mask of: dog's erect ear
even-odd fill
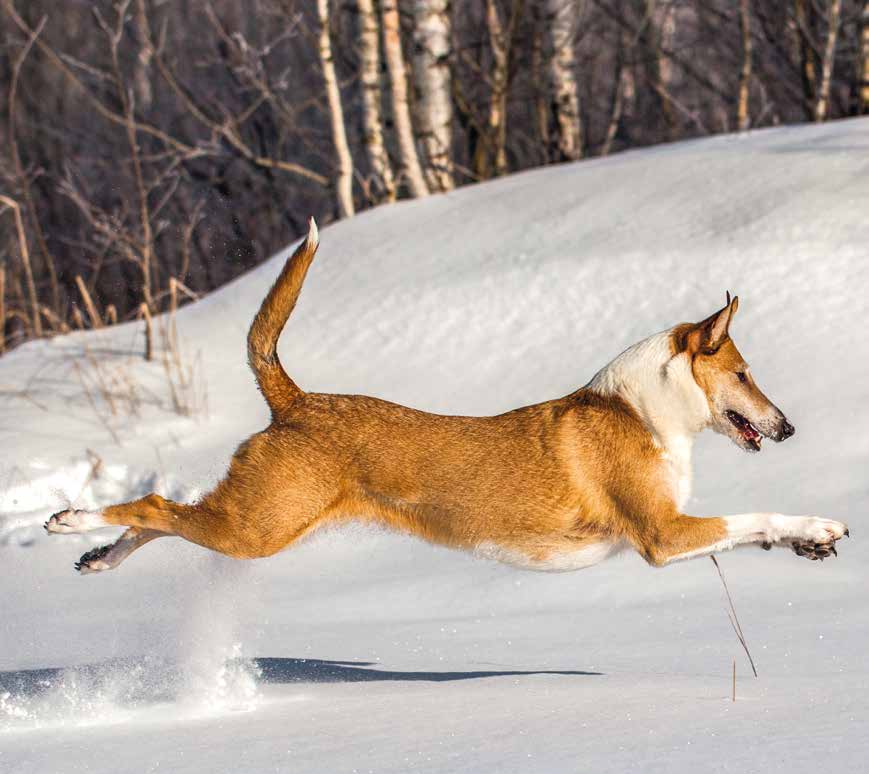
[[[687,336],[686,347],[690,354],[702,353],[707,354],[714,354],[727,339],[729,335],[729,325],[738,308],[738,297],[731,298],[728,291],[727,296],[727,303],[725,307],[694,327]]]

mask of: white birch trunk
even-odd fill
[[[378,180],[385,200],[391,202],[396,198],[394,175],[384,142],[381,103],[380,69],[381,71],[379,24],[372,0],[357,0],[360,18],[360,57],[363,110],[364,142],[372,171]]]
[[[549,37],[551,53],[549,69],[557,131],[559,153],[563,160],[576,160],[582,157],[582,128],[579,103],[574,42],[577,24],[578,6],[577,0],[546,0],[546,27]]]
[[[415,197],[422,197],[429,194],[429,189],[422,171],[416,147],[409,106],[406,70],[402,50],[397,0],[382,0],[381,7],[385,56],[390,77],[394,121],[404,175],[411,193]]]
[[[354,208],[352,194],[352,175],[353,165],[346,134],[339,89],[333,59],[330,35],[329,14],[329,0],[317,0],[317,9],[320,26],[318,44],[318,49],[326,90],[333,140],[337,159],[336,180],[336,192],[340,218],[348,217],[354,215]]]
[[[815,109],[815,121],[820,122],[825,120],[829,111],[829,101],[833,66],[838,35],[841,10],[841,0],[829,0],[827,36],[822,63],[821,82]]]
[[[414,40],[413,73],[416,90],[415,110],[418,136],[422,143],[427,159],[426,176],[429,187],[434,190],[447,191],[454,187],[451,151],[452,139],[453,104],[451,90],[451,78],[449,62],[451,30],[449,0],[416,0],[414,6]]]

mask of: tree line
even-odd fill
[[[245,0],[0,0],[0,102],[5,108],[0,127],[0,352],[29,338],[156,314],[183,296],[194,299],[248,269],[302,233],[309,213],[324,223],[384,202],[422,197],[535,166],[605,155],[633,147],[697,136],[869,113],[869,0]]]

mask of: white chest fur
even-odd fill
[[[676,507],[681,511],[691,497],[692,487],[692,466],[691,462],[692,442],[691,437],[681,437],[674,439],[670,439],[662,455],[667,467]]]

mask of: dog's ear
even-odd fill
[[[732,297],[727,291],[727,302],[725,307],[693,327],[686,337],[686,348],[689,354],[714,354],[729,337],[729,326],[738,308],[738,297]]]

